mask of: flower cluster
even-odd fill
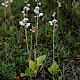
[[[29,27],[31,23],[27,23],[29,19],[28,18],[24,18],[23,20],[18,23],[22,26],[25,26],[27,29]]]
[[[61,2],[57,1],[59,9],[61,6],[62,8],[62,6]]]
[[[58,22],[55,18],[55,13],[56,15],[55,11],[52,15],[53,18],[54,16],[54,19],[51,21],[49,21],[50,26],[54,26],[53,25],[56,27],[59,25],[57,24]]]
[[[31,23],[28,23],[29,19],[27,17],[28,11],[30,10],[29,5],[30,7],[30,4],[26,4],[28,5],[24,7],[22,12],[24,19],[18,23],[21,24],[19,25],[26,27],[24,28],[28,28],[29,27]]]
[[[9,3],[12,3],[14,1],[12,0],[7,0],[3,3],[2,4],[4,7],[8,7]]]
[[[33,27],[32,25],[32,29],[29,30],[33,33],[35,33],[37,31],[37,27]]]
[[[34,13],[38,15],[40,17],[44,16],[43,15],[43,13],[40,13],[39,9],[40,11],[40,9],[38,5],[41,5],[41,3],[37,3],[37,5],[34,10]]]

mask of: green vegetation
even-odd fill
[[[0,3],[0,80],[37,80],[39,77],[39,80],[43,79],[44,80],[48,79],[51,80],[80,80],[80,4],[79,0],[58,0],[60,1],[52,0],[29,0],[25,3],[26,0],[13,0],[13,2],[11,2],[8,0],[1,0]],[[4,5],[4,1],[9,1],[9,3],[6,3],[7,6]],[[26,6],[30,9],[29,11],[24,8]],[[38,6],[39,8],[39,14],[38,11]],[[29,24],[26,23],[31,23]]]

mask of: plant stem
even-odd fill
[[[31,61],[31,57],[32,49],[32,31],[31,33],[31,42],[30,53],[30,59]]]
[[[54,63],[54,39],[55,33],[54,35],[55,31],[55,24],[53,27],[53,65]],[[53,78],[54,76],[54,71],[53,73]],[[54,80],[54,78],[52,79]]]
[[[25,26],[25,33],[26,39],[27,51],[29,55],[28,45],[28,41],[27,34],[27,30]]]

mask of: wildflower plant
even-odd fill
[[[53,18],[55,18],[51,21],[49,21],[50,26],[53,26],[53,63],[51,67],[47,69],[49,70],[48,71],[52,74],[53,74],[53,80],[54,80],[54,74],[57,74],[58,70],[57,71],[58,67],[58,66],[56,62],[55,63],[54,54],[55,50],[54,46],[55,48],[54,44],[54,40],[56,27],[58,27],[58,23],[57,25],[58,22],[55,17],[56,13],[55,11],[52,15]]]
[[[41,13],[40,11],[40,7],[38,7],[42,4],[38,2],[40,1],[39,0],[35,0],[37,5],[36,6],[34,9],[35,16],[33,17],[37,20],[36,21],[35,34],[36,41],[36,45],[34,45],[34,59],[36,62],[36,51],[37,45],[38,33],[39,21],[39,17],[42,17],[43,15],[42,11]],[[33,29],[32,31],[34,31]]]
[[[27,51],[29,55],[28,43],[28,39],[27,32],[28,27],[32,24],[27,22],[30,20],[26,17],[28,17],[28,11],[31,9],[29,8],[30,6],[31,5],[26,2],[26,6],[24,7],[22,12],[23,16],[23,20],[19,22],[20,25],[24,27],[25,31],[26,41],[27,47]]]
[[[5,24],[4,29],[6,33],[7,31],[7,29],[6,26],[7,28],[6,23],[6,18],[7,14],[6,16],[7,10],[7,6],[8,8],[9,4],[13,2],[13,0],[4,0],[4,3],[3,1],[2,6],[4,6],[4,16],[5,22],[4,22]],[[4,43],[5,44],[5,48],[6,60],[6,65],[8,62],[8,55],[6,47],[6,44]],[[6,41],[5,40],[5,42],[6,42]]]

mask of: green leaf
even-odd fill
[[[22,77],[27,76],[23,73],[21,73],[20,76]]]
[[[36,68],[36,63],[34,61],[30,60],[29,62],[29,66],[32,70],[33,72]]]
[[[32,72],[35,74],[37,74],[39,67],[37,66],[35,70]]]
[[[52,75],[52,68],[50,68],[52,67],[48,68],[48,70]]]
[[[46,58],[46,55],[41,55],[43,56],[39,56],[36,60],[37,60],[37,64],[38,66],[42,65],[43,60]]]
[[[58,71],[58,66],[56,62],[55,61],[49,69],[48,67],[48,71],[52,74],[57,74],[59,70]]]
[[[30,75],[30,72],[28,67],[25,71],[25,75],[28,76]]]

